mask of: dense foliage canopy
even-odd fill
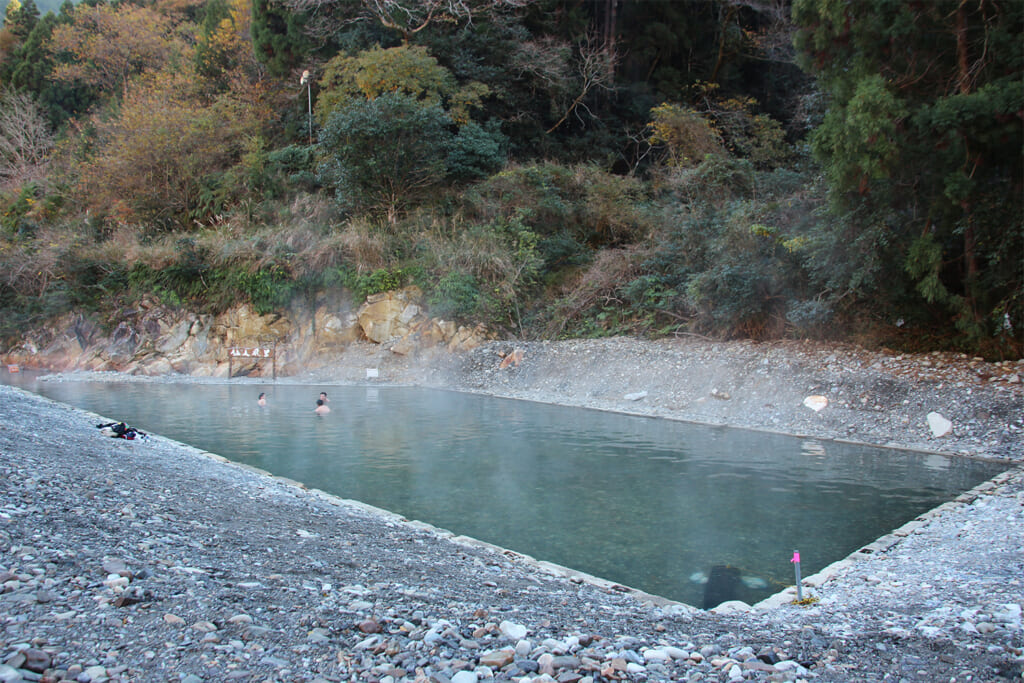
[[[727,337],[828,336],[909,347],[953,347],[993,356],[1020,355],[1024,325],[1023,4],[1016,0],[862,0],[319,0],[92,0],[42,13],[34,0],[11,0],[0,36],[0,336],[70,310],[101,318],[143,296],[211,311],[244,300],[267,312],[340,286],[360,295],[413,282],[425,290],[435,311],[522,336],[694,333]]]
[[[823,164],[835,208],[845,224],[843,229],[863,247],[857,251],[842,250],[845,267],[837,269],[836,278],[863,279],[862,269],[889,270],[899,280],[907,279],[933,308],[930,315],[952,315],[959,329],[976,339],[1010,332],[1024,312],[1021,273],[1024,250],[1024,208],[1022,152],[1024,148],[1024,52],[1021,48],[1024,6],[1020,1],[964,2],[957,0],[916,3],[876,0],[850,5],[818,1],[797,0],[794,10],[803,62],[816,73],[830,100],[828,112],[812,137],[815,152]]]

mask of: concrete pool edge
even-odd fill
[[[597,406],[579,402],[567,402],[527,396],[495,393],[491,391],[437,386],[423,386],[419,388],[470,394],[519,401],[525,401],[547,405],[575,408],[635,417],[686,423],[703,427],[732,429],[812,441],[827,442],[886,450],[973,460],[1007,465],[1011,468],[1022,464],[1020,460],[1010,460],[999,457],[978,455],[970,453],[928,448],[919,444],[903,444],[892,441],[884,444],[832,435],[817,435],[800,431],[788,431],[760,425],[702,419],[690,416],[668,414],[655,411],[648,412],[632,410],[616,406]],[[385,384],[374,385],[352,382],[349,386],[390,386]],[[419,385],[393,385],[397,386],[421,386]]]
[[[561,565],[538,559],[526,554],[471,537],[455,533],[420,520],[411,520],[397,513],[356,500],[342,497],[316,488],[312,488],[299,481],[277,475],[256,467],[230,460],[218,454],[193,447],[171,439],[167,440],[191,450],[197,455],[265,477],[313,496],[329,504],[366,513],[385,523],[405,525],[465,547],[483,550],[500,555],[549,575],[566,579],[575,584],[585,583],[600,588],[626,594],[651,605],[676,613],[694,613],[702,611],[696,607],[653,594]]]
[[[305,493],[310,493],[332,504],[362,511],[388,523],[406,524],[461,545],[483,549],[514,559],[547,574],[630,595],[642,602],[679,613],[697,613],[706,611],[694,606],[649,593],[560,565],[536,559],[525,554],[470,537],[457,535],[448,530],[416,520],[411,520],[391,511],[309,487],[301,482],[260,469],[158,434],[151,434],[149,438],[159,439],[172,444],[184,451],[199,455],[218,463],[231,465],[278,482]],[[858,561],[890,549],[912,533],[925,526],[937,516],[965,505],[1017,478],[1024,480],[1024,467],[1019,462],[996,460],[1007,465],[1007,469],[963,492],[953,499],[924,512],[906,523],[802,580],[801,585],[813,589],[818,588]],[[759,611],[773,609],[791,604],[796,596],[795,584],[752,605],[744,603],[726,603],[707,611],[715,613]],[[17,392],[23,392],[41,400],[86,415],[95,420],[109,421],[107,417],[16,387],[10,387]],[[937,453],[950,458],[968,457],[945,453]]]
[[[498,554],[549,575],[566,579],[574,583],[583,583],[629,595],[644,603],[675,613],[697,613],[702,611],[696,607],[646,592],[550,562],[538,560],[528,555],[470,537],[456,534],[448,530],[417,520],[411,520],[394,512],[352,499],[345,498],[316,488],[311,488],[302,482],[270,472],[261,468],[231,460],[219,454],[156,433],[147,433],[147,438],[173,445],[176,449],[219,465],[226,465],[270,480],[293,489],[300,494],[311,495],[331,505],[365,513],[384,523],[406,525],[459,545]],[[76,407],[18,387],[9,387],[15,392],[22,392],[44,402],[85,415],[92,422],[110,422],[108,418],[92,411]]]
[[[710,613],[719,614],[773,610],[795,604],[797,590],[794,584],[752,605],[737,601],[727,602],[708,610],[653,594],[568,567],[536,558],[526,554],[468,536],[458,534],[419,520],[412,520],[392,511],[310,487],[303,483],[253,466],[231,460],[220,455],[159,435],[151,436],[165,440],[215,462],[232,466],[272,480],[335,506],[356,510],[372,516],[385,523],[405,525],[447,540],[454,544],[498,554],[549,575],[632,596],[644,604],[678,614]],[[869,557],[891,549],[912,533],[928,525],[935,517],[971,503],[1015,479],[1024,480],[1024,465],[1014,464],[1005,470],[947,501],[927,511],[811,575],[802,578],[800,585],[814,591],[839,575],[841,571]]]
[[[846,569],[871,556],[890,550],[911,534],[925,527],[938,516],[972,503],[987,493],[993,493],[1000,487],[1018,479],[1024,480],[1024,466],[1015,464],[1006,470],[980,483],[951,500],[932,508],[870,543],[852,552],[847,556],[828,565],[814,574],[806,577],[802,577],[801,586],[812,589],[819,589]],[[750,606],[750,610],[770,610],[795,603],[797,596],[796,584]]]

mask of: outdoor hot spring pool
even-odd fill
[[[10,375],[5,378],[37,393],[304,483],[341,497],[358,500],[448,530],[688,604],[708,607],[728,598],[756,602],[794,583],[791,555],[799,548],[805,577],[1003,470],[998,463],[814,440],[422,388],[374,386],[54,382]],[[321,417],[312,413],[319,391],[328,391],[332,413]],[[707,588],[711,572],[731,578],[722,590]],[[267,392],[268,406],[257,406],[258,393]]]

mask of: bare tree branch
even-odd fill
[[[615,67],[619,59],[614,47],[589,35],[579,47],[579,74],[581,78],[581,85],[580,92],[574,99],[560,120],[546,132],[550,134],[558,128],[580,107],[589,110],[583,103],[588,94],[596,88],[610,90],[613,86]]]
[[[520,44],[510,59],[508,70],[520,78],[527,77],[530,82],[542,83],[549,91],[568,90],[566,84],[572,79],[571,58],[571,46],[552,37],[542,37],[536,40],[531,40]]]
[[[0,97],[0,185],[7,187],[19,185],[45,177],[49,154],[53,147],[54,137],[47,125],[40,109],[30,95],[7,90]]]
[[[747,36],[757,48],[759,58],[768,61],[790,63],[795,60],[795,49],[793,45],[793,37],[795,30],[791,17],[792,0],[726,0],[726,6],[737,9],[747,9],[756,13],[763,21],[762,26],[756,31],[747,32]]]
[[[441,23],[460,24],[471,24],[475,18],[485,15],[524,8],[537,0],[361,0],[361,7],[354,13],[334,19],[338,24],[343,24],[366,20],[374,21],[401,34],[405,42],[409,42],[416,34],[433,24]],[[344,9],[343,3],[338,0],[283,0],[283,4],[292,11],[316,15],[323,24],[318,26],[318,31],[325,32],[330,21],[324,15],[336,9]]]

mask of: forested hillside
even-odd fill
[[[1021,356],[1024,321],[1024,55],[1024,4],[1018,0],[856,0],[179,0],[65,3],[51,13],[25,0],[8,6],[0,44],[0,334],[5,338],[72,310],[113,325],[120,311],[144,298],[214,313],[242,300],[267,313],[342,287],[358,296],[412,284],[423,289],[433,313],[526,339],[623,334],[854,340],[912,349],[952,348],[996,358]]]
[[[34,4],[39,12],[43,14],[50,12],[58,12],[64,0],[40,0]],[[8,12],[13,13],[21,9],[22,5],[21,0],[4,0],[2,4],[4,16],[3,19],[5,22]]]

